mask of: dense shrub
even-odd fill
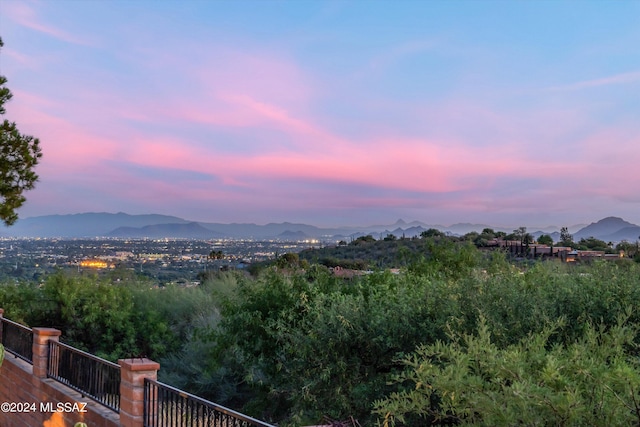
[[[587,323],[582,335],[574,342],[552,344],[550,339],[561,326],[561,322],[545,326],[542,331],[534,333],[507,347],[502,347],[493,342],[488,325],[481,320],[477,334],[465,334],[453,333],[448,344],[440,341],[433,344],[420,346],[413,354],[403,359],[407,369],[395,379],[409,385],[404,391],[392,393],[388,398],[375,403],[375,412],[380,414],[382,426],[451,425],[505,426],[510,425],[579,426],[626,426],[640,424],[640,377],[635,340],[638,325],[628,326],[628,316],[621,316],[613,327]]]
[[[579,266],[552,261],[512,264],[501,251],[481,252],[471,243],[439,237],[368,242],[340,247],[381,251],[381,243],[393,244],[397,250],[385,262],[395,259],[403,269],[399,275],[381,269],[346,281],[335,276],[323,265],[283,265],[264,269],[256,278],[234,273],[211,275],[200,287],[150,289],[148,282],[119,285],[90,278],[58,275],[48,278],[42,288],[29,284],[0,286],[0,303],[8,317],[33,325],[57,326],[74,345],[113,358],[142,353],[161,362],[161,380],[257,417],[287,426],[320,423],[325,416],[338,420],[354,416],[363,425],[421,425],[455,423],[487,425],[540,424],[547,425],[604,425],[617,418],[622,423],[637,422],[635,401],[638,397],[637,330],[640,325],[640,265],[633,262],[595,262]]]

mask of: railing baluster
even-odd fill
[[[101,404],[119,413],[120,399],[119,389],[120,379],[120,366],[60,342],[49,341],[49,359],[47,375]]]
[[[146,378],[145,383],[145,404],[143,427],[193,427],[197,426],[208,427],[234,427],[239,426],[273,427],[272,425],[245,415],[157,381]]]
[[[32,329],[0,316],[1,334],[0,332],[1,342],[7,352],[17,357],[30,363],[33,363],[32,344],[33,346],[33,333]]]

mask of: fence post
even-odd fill
[[[3,324],[1,320],[0,322],[0,368],[2,365],[2,363],[4,359],[4,349],[2,346],[3,326]],[[3,318],[4,309],[0,308],[0,319]]]
[[[50,340],[58,342],[62,331],[52,328],[35,327],[32,328],[33,334],[33,343],[32,350],[33,356],[32,360],[33,364],[33,373],[34,377],[42,379],[47,377],[49,349],[48,343]]]
[[[133,359],[122,359],[118,360],[121,370],[120,399],[120,427],[143,427],[144,398],[144,379],[147,378],[157,380],[157,372],[161,366],[158,363],[145,358],[137,358]]]

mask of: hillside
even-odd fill
[[[638,238],[639,234],[636,230],[640,227],[635,224],[630,223],[618,217],[607,217],[585,227],[574,233],[574,240],[577,241],[582,238],[596,237],[595,238],[607,241],[616,241],[627,240],[634,241]]]
[[[609,241],[614,241],[614,242],[626,240],[626,241],[633,242],[640,239],[640,226],[629,226],[631,227],[626,227],[612,234],[607,236],[602,240]]]
[[[203,239],[222,238],[220,234],[205,228],[195,222],[183,224],[164,224],[150,225],[142,227],[120,227],[114,230],[107,235],[109,237],[144,238],[176,238],[199,239]]]
[[[185,223],[189,221],[176,217],[156,214],[132,215],[121,213],[86,213],[63,215],[53,215],[33,217],[18,220],[14,226],[2,229],[5,235],[21,237],[98,237],[106,236],[113,230],[119,227],[141,227],[151,225],[174,223]]]
[[[11,237],[56,237],[69,238],[119,236],[140,236],[151,233],[143,237],[197,236],[195,238],[212,238],[203,236],[214,236],[220,238],[259,239],[290,239],[295,240],[312,238],[324,241],[353,240],[361,236],[370,235],[379,240],[390,234],[398,238],[405,237],[409,238],[419,236],[422,232],[432,228],[448,234],[460,236],[473,231],[480,232],[485,228],[491,228],[497,231],[512,232],[514,227],[502,227],[494,225],[471,223],[458,223],[447,226],[429,224],[417,221],[407,222],[401,219],[392,224],[363,226],[319,227],[310,224],[288,222],[260,224],[250,223],[234,223],[196,222],[177,217],[157,214],[132,215],[121,213],[87,213],[63,215],[50,215],[20,219],[13,227],[0,227],[0,236]],[[573,233],[575,239],[592,236],[600,239],[617,241],[624,240],[635,241],[639,235],[636,225],[615,217],[609,217],[587,226],[569,226],[570,230],[579,229]],[[536,230],[533,235],[550,234],[554,237],[560,227],[529,227],[530,230]],[[192,231],[177,232],[176,224],[189,224],[199,224],[202,229],[198,230],[192,225]],[[166,227],[157,229],[133,230],[160,224]],[[161,236],[161,230],[168,231],[168,235]]]
[[[362,238],[347,244],[302,250],[299,254],[300,259],[309,261],[311,263],[319,263],[330,267],[339,266],[346,268],[363,269],[392,268],[404,266],[421,256],[428,253],[428,240],[415,238],[367,241]]]

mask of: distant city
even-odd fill
[[[324,229],[304,224],[283,223],[266,225],[195,223],[180,218],[157,215],[140,215],[90,213],[73,215],[58,215],[30,218],[18,222],[14,227],[4,228],[0,238],[0,279],[38,282],[48,274],[57,270],[74,270],[80,273],[112,274],[114,281],[131,274],[146,276],[158,285],[196,283],[203,273],[232,269],[243,269],[254,263],[273,260],[280,254],[352,241],[360,236],[371,235],[377,240],[389,235],[409,238],[419,236],[429,228],[435,228],[448,234],[457,235],[480,231],[491,226],[480,224],[456,224],[448,227],[427,225],[416,221],[409,223],[399,220],[394,224],[363,227]],[[636,242],[640,237],[640,227],[617,217],[608,217],[592,224],[574,226],[569,229],[575,239],[594,237],[613,244],[622,241]],[[546,233],[555,243],[561,239],[558,230],[551,227],[544,230],[527,230],[536,239]]]
[[[389,234],[399,237],[414,237],[431,228],[437,229],[448,234],[460,236],[470,232],[479,232],[486,228],[509,233],[515,228],[526,226],[530,234],[536,238],[543,234],[550,235],[555,241],[559,240],[561,228],[566,227],[576,239],[594,237],[607,241],[618,242],[625,240],[634,242],[640,235],[640,226],[616,217],[608,217],[590,224],[562,224],[542,227],[518,224],[510,228],[495,224],[459,223],[449,225],[431,224],[419,221],[407,222],[401,219],[392,224],[328,227],[323,228],[308,224],[285,222],[260,225],[252,223],[219,223],[190,221],[179,217],[154,214],[140,215],[131,215],[124,213],[82,213],[63,215],[49,215],[20,219],[12,227],[0,227],[0,237],[59,238],[89,238],[156,239],[171,238],[205,240],[233,239],[238,240],[270,240],[291,241],[318,240],[328,243],[344,240],[348,241],[364,235],[371,235],[375,238],[382,238]]]
[[[305,240],[294,242],[271,240],[258,241],[229,239],[211,240],[179,239],[132,239],[110,238],[74,239],[44,238],[0,238],[0,280],[27,281],[38,282],[48,274],[60,270],[71,270],[80,273],[90,273],[111,274],[116,281],[121,277],[133,274],[148,277],[156,284],[163,285],[172,283],[184,285],[196,283],[202,273],[231,269],[242,269],[253,263],[275,259],[280,253],[295,252],[319,245],[317,240]]]

